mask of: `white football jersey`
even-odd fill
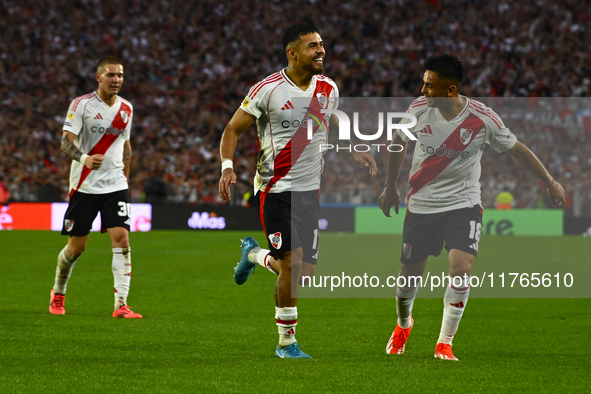
[[[447,121],[437,108],[429,107],[424,96],[413,101],[406,112],[416,115],[417,124],[409,129],[417,139],[409,179],[411,190],[408,197],[408,208],[411,212],[421,214],[437,213],[474,206],[481,203],[481,192],[479,180],[481,173],[481,156],[486,143],[500,153],[512,148],[517,141],[515,135],[506,127],[501,119],[493,110],[476,100],[461,96],[467,101],[462,111],[452,121]],[[410,140],[402,130],[397,130],[398,135],[405,141]],[[404,119],[402,123],[410,123],[410,119]]]
[[[123,152],[124,142],[129,140],[133,114],[133,107],[129,102],[118,96],[113,106],[108,105],[95,92],[79,97],[72,101],[62,130],[76,134],[75,145],[84,153],[88,155],[101,154],[105,156],[100,170],[91,170],[76,160],[72,160],[70,175],[70,189],[89,194],[105,194],[129,188],[124,173]]]
[[[315,112],[320,109],[337,109],[339,93],[335,83],[329,78],[322,75],[314,75],[310,85],[306,91],[301,90],[286,74],[284,69],[269,76],[253,86],[239,108],[256,117],[257,131],[260,142],[260,150],[254,182],[255,192],[260,191],[275,193],[287,191],[307,191],[319,189],[323,162],[320,144],[326,144],[328,136],[327,127],[329,116],[324,114],[323,127],[315,127],[312,140],[307,139],[307,127],[302,126],[306,111]],[[310,109],[296,109],[291,101],[295,97],[310,98]],[[291,113],[294,111],[304,111],[301,113]]]

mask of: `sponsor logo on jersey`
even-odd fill
[[[64,226],[67,232],[71,232],[74,226],[74,220],[66,219],[64,221]]]
[[[280,109],[283,110],[288,110],[295,109],[295,108],[292,103],[288,100],[286,104]]]
[[[125,131],[125,129],[119,129],[115,127],[110,126],[106,128],[102,127],[93,126],[92,128],[91,126],[91,132],[109,135],[116,135],[114,136],[122,135]]]
[[[99,113],[92,119],[103,119],[102,115]]]
[[[406,259],[410,259],[412,250],[412,246],[408,244],[404,243],[403,244],[403,254]]]
[[[427,146],[421,143],[420,147],[422,151],[430,155],[445,156],[449,158],[456,158],[458,157],[465,158],[469,156],[470,152],[460,150],[456,151],[453,149],[447,149],[446,144],[444,144],[437,148],[431,146]]]
[[[282,245],[282,236],[280,232],[275,232],[277,233],[271,234],[268,237],[272,245],[275,249],[280,249]]]
[[[328,98],[326,92],[320,92],[316,94],[318,101],[321,108],[326,109],[328,108]]]
[[[320,126],[318,123],[318,119],[314,119],[307,117],[309,116],[307,113],[306,117],[302,120],[295,119],[290,121],[291,120],[285,120],[281,122],[281,126],[286,129],[290,127],[297,128],[301,126],[307,129],[309,121],[310,122],[312,122],[312,126],[315,128]],[[323,117],[325,121],[327,124],[331,116],[327,115]]]
[[[245,108],[249,105],[251,100],[247,98],[245,98],[242,104],[243,107]]]
[[[70,113],[69,111],[67,117],[69,120],[73,120],[73,119],[75,115],[75,113],[70,111]]]
[[[129,114],[125,111],[120,111],[120,114],[122,119],[125,124],[127,124],[127,123],[129,119]]]
[[[468,145],[472,137],[473,133],[474,133],[472,129],[466,129],[462,128],[461,130],[460,128],[460,139],[463,145]]]

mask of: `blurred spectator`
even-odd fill
[[[159,174],[155,173],[148,181],[145,186],[146,203],[157,205],[164,205],[167,201],[168,194],[167,186],[162,178]]]
[[[514,207],[513,206],[514,197],[510,192],[504,191],[500,193],[495,197],[496,203],[496,209],[501,210],[510,210]]]

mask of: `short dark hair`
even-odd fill
[[[465,69],[462,61],[458,58],[449,54],[445,54],[437,56],[429,56],[424,62],[425,69],[431,71],[438,73],[439,77],[443,79],[450,79],[459,86],[463,81],[465,77]]]
[[[123,65],[122,61],[118,58],[113,56],[107,56],[102,58],[97,62],[97,67],[96,65],[97,73],[101,66],[102,67],[109,64],[122,65]]]
[[[292,42],[301,40],[301,36],[313,33],[319,33],[318,29],[311,21],[307,21],[307,22],[294,25],[287,29],[283,37],[283,46],[285,50]]]

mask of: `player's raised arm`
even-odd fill
[[[219,193],[221,198],[225,201],[229,201],[231,198],[230,185],[235,184],[236,180],[236,175],[233,170],[233,158],[237,143],[238,137],[252,125],[256,119],[253,115],[249,114],[240,108],[235,113],[230,121],[224,130],[220,144],[220,157],[222,165],[222,172],[219,183]]]
[[[551,202],[554,207],[561,207],[565,202],[565,192],[563,187],[554,179],[534,153],[525,145],[517,140],[514,147],[507,151],[526,168],[534,174],[548,186],[547,193]]]
[[[407,142],[403,141],[397,133],[392,141],[392,145],[400,145],[404,148],[399,152],[389,152],[388,157],[386,180],[384,190],[379,198],[379,207],[387,217],[391,217],[390,210],[393,205],[397,215],[399,212],[400,197],[397,188],[397,183],[407,150]]]
[[[88,168],[92,170],[98,170],[101,166],[104,159],[104,156],[100,154],[96,154],[91,156],[84,154],[74,143],[77,136],[73,133],[64,130],[63,133],[61,143],[61,149],[66,155],[72,159],[80,162]]]

